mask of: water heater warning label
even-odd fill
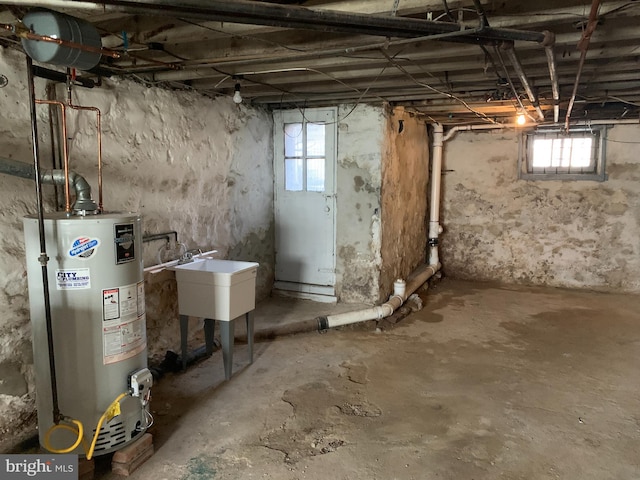
[[[57,290],[91,289],[90,276],[90,268],[81,268],[79,269],[56,269],[56,282]]]
[[[146,318],[144,309],[140,309],[140,302],[144,303],[144,282],[140,283],[102,290],[103,302],[103,361],[104,365],[118,362],[135,356],[146,348]]]

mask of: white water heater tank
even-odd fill
[[[100,417],[120,393],[128,392],[128,375],[147,366],[146,326],[142,250],[141,218],[137,215],[109,213],[89,216],[68,216],[62,213],[45,214],[45,232],[48,258],[48,274],[59,408],[62,414],[83,422],[86,440],[90,443]],[[44,436],[53,424],[53,408],[44,303],[42,268],[38,260],[40,253],[38,220],[34,217],[26,217],[24,225],[34,356],[39,434],[41,445],[45,446]],[[146,429],[148,415],[139,397],[126,396],[121,402],[121,414],[104,423],[96,444],[95,455],[102,455],[122,448]],[[60,428],[50,436],[50,447],[60,450],[73,445],[76,435]],[[84,455],[85,451],[79,446],[73,453]]]

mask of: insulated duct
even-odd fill
[[[73,208],[74,211],[84,211],[93,212],[97,210],[97,206],[91,195],[91,187],[85,178],[75,172],[70,171],[69,174],[69,180],[70,186],[74,189],[76,198]],[[11,159],[0,157],[0,173],[28,179],[35,181],[36,175],[35,170],[33,165]],[[61,185],[65,185],[65,179],[64,170],[42,170],[40,176],[41,182],[46,184]]]

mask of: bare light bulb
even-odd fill
[[[236,83],[235,87],[235,91],[233,96],[232,98],[234,103],[238,104],[242,103],[243,99],[240,93],[240,84],[238,83]]]
[[[517,115],[516,121],[517,125],[524,125],[526,122],[526,118],[524,114],[521,113]]]

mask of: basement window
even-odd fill
[[[557,130],[539,130],[528,132],[523,132],[520,139],[519,165],[519,178],[526,180],[583,180],[602,181],[606,180],[604,146],[604,128],[573,129],[568,133]]]

